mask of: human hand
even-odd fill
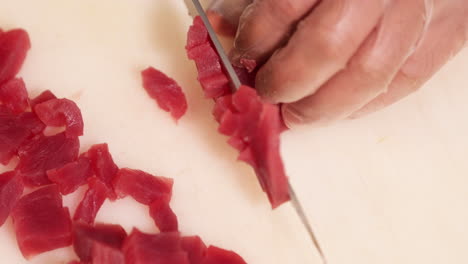
[[[420,88],[429,79],[451,58],[467,45],[468,33],[468,1],[463,0],[274,0],[239,1],[217,0],[213,9],[224,15],[231,23],[237,23],[240,11],[230,12],[234,3],[238,9],[246,7],[241,16],[231,56],[233,63],[239,65],[242,58],[255,60],[260,67],[256,79],[256,88],[262,97],[273,103],[283,103],[283,118],[288,126],[309,123],[319,125],[325,125],[338,120],[363,116],[392,104]]]

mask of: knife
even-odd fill
[[[193,16],[197,13],[201,18],[204,24],[207,29],[209,36],[212,41],[224,67],[227,73],[233,91],[236,91],[241,85],[239,78],[236,73],[217,36],[208,18],[204,9],[199,0],[192,0],[193,6],[190,5],[190,0],[185,0],[186,5],[189,10],[189,14]],[[297,214],[308,234],[312,242],[320,256],[324,264],[327,263],[325,256],[316,236],[301,204],[290,182],[288,182],[289,187],[290,201]]]

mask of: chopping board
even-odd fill
[[[186,35],[191,20],[182,1],[152,0],[85,0],[79,1],[47,0],[0,0],[0,27],[7,29],[22,27],[30,33],[33,46],[21,73],[32,96],[48,88],[58,96],[73,99],[81,107],[85,123],[85,135],[81,140],[83,150],[96,143],[107,142],[117,164],[122,167],[142,169],[152,174],[175,178],[173,207],[179,218],[181,232],[188,235],[199,234],[206,243],[237,251],[249,264],[322,263],[289,204],[273,212],[248,165],[236,161],[237,153],[226,144],[226,138],[216,132],[216,125],[211,116],[212,103],[204,98],[196,78],[195,66],[186,57],[184,48]],[[342,264],[346,263],[467,263],[468,257],[465,248],[468,241],[468,215],[463,208],[467,200],[468,152],[468,107],[464,100],[468,97],[467,81],[463,70],[468,64],[468,53],[464,52],[449,64],[422,90],[390,108],[361,120],[344,122],[328,128],[305,128],[284,133],[282,149],[288,173],[309,216],[330,263]],[[177,124],[150,99],[141,86],[140,71],[150,65],[162,70],[180,83],[188,97],[189,111]],[[157,232],[145,207],[128,198],[113,203],[106,201],[96,220],[120,224],[128,231],[135,227],[147,232]],[[16,245],[10,218],[0,230],[0,263],[64,263],[75,255],[69,247],[37,256],[29,262],[23,259]],[[65,203],[73,211],[85,190],[65,197]]]

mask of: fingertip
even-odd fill
[[[276,97],[277,93],[275,92],[273,82],[271,79],[273,78],[272,74],[273,70],[270,64],[266,64],[257,72],[255,84],[255,88],[262,99],[267,102],[275,104],[279,102]]]

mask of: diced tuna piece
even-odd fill
[[[86,223],[90,224],[94,223],[95,218],[99,210],[111,191],[106,185],[97,178],[93,177],[88,180],[89,187],[84,196],[82,200],[78,206],[75,212],[73,219],[76,221],[80,220]]]
[[[92,251],[93,243],[97,242],[115,249],[119,251],[122,248],[123,242],[127,235],[124,229],[120,225],[102,224],[97,224],[93,226],[80,222],[76,222],[73,227],[73,246],[76,253],[82,262],[87,262],[91,261],[92,257]]]
[[[258,128],[252,139],[250,146],[252,153],[252,162],[256,165],[255,169],[257,176],[261,182],[264,182],[265,189],[273,209],[290,200],[289,188],[288,181],[280,153],[279,136],[281,132],[281,124],[279,116],[279,111],[278,107],[271,105],[265,105],[258,123]],[[249,164],[249,160],[246,160]]]
[[[123,251],[125,256],[126,264],[190,264],[187,253],[181,248],[181,242],[179,234],[174,232],[172,233],[161,233],[152,235],[143,233],[136,229],[134,229],[124,242]]]
[[[21,68],[26,57],[27,53],[31,46],[29,37],[26,31],[20,29],[16,29],[3,33],[0,37],[0,84],[4,82],[14,78]]]
[[[92,264],[125,264],[125,258],[121,250],[117,249],[106,244],[96,242],[93,243],[92,252]]]
[[[66,126],[66,136],[71,138],[81,136],[83,135],[83,129],[84,125],[83,120],[80,109],[78,107],[73,101],[66,99],[52,99],[36,105],[34,109],[37,115],[46,125],[51,126],[57,127]]]
[[[201,263],[206,264],[246,264],[246,262],[239,255],[232,251],[229,251],[212,246],[210,246],[207,250],[206,252],[206,256],[203,262]]]
[[[160,108],[167,112],[170,112],[172,116],[175,120],[179,120],[187,111],[187,103],[185,95],[182,90],[180,86],[172,79],[160,71],[159,71],[151,67],[142,72],[143,86],[151,98],[152,98],[156,101]]]
[[[0,99],[7,108],[13,113],[18,114],[23,112],[29,107],[29,103],[28,94],[24,81],[20,78],[16,78],[8,81],[0,85]]]
[[[282,127],[279,110],[278,106],[262,103],[254,90],[246,86],[242,86],[231,98],[229,103],[229,96],[224,99],[219,99],[215,108],[217,116],[221,116],[219,131],[222,133],[231,137],[229,143],[236,148],[241,151],[239,159],[246,162],[254,168],[260,183],[263,189],[267,194],[273,208],[277,207],[283,203],[289,201],[289,187],[283,164],[279,150],[279,136],[282,131]]]
[[[150,215],[153,219],[156,225],[161,232],[173,232],[178,231],[178,221],[176,215],[170,207],[168,201],[164,200],[155,200],[150,206]]]
[[[204,90],[206,98],[218,98],[221,96],[229,94],[231,91],[229,80],[226,76],[225,74],[219,73],[219,74],[204,78],[199,80],[200,84]]]
[[[20,160],[16,170],[19,172],[26,186],[40,186],[52,183],[47,177],[46,171],[56,168],[59,168],[77,159],[79,150],[79,142],[78,138],[67,138],[64,133],[61,133],[56,135],[48,137],[43,135],[39,135],[28,141],[20,148],[18,152]]]
[[[80,157],[78,160],[67,164],[63,167],[50,170],[47,171],[47,175],[50,181],[57,184],[63,196],[71,193],[78,189],[82,185],[86,184],[87,179],[93,175],[89,159],[85,157]]]
[[[35,113],[31,112],[25,112],[21,114],[18,117],[19,124],[24,127],[28,129],[33,134],[31,135],[36,135],[42,133],[46,126],[45,125],[37,116]]]
[[[24,257],[28,259],[36,255],[44,252],[71,245],[72,241],[71,228],[71,222],[68,208],[62,206],[62,198],[57,187],[53,185],[51,185],[35,191],[21,198],[12,212],[13,222],[17,240],[20,249]]]
[[[19,147],[31,137],[37,134],[42,132],[45,127],[45,125],[36,117],[34,113],[27,112],[23,113],[18,116],[13,115],[7,111],[0,114],[0,163],[7,165],[11,158],[17,154]]]
[[[211,42],[207,42],[187,49],[189,59],[194,60],[196,64],[198,72],[198,79],[203,88],[206,98],[216,98],[229,93],[230,92],[229,85],[229,81],[224,72],[218,55],[212,46]],[[191,42],[189,39],[188,41],[190,44]],[[189,37],[191,34],[189,31]]]
[[[45,102],[52,99],[57,99],[55,95],[49,90],[46,90],[36,97],[30,101],[31,108],[34,110],[34,107],[38,104]]]
[[[15,175],[17,174],[13,171],[12,171],[1,174],[0,175],[0,226],[2,226],[6,220],[14,206],[15,206],[17,202],[20,198],[23,192],[24,187],[22,183],[20,178]]]
[[[196,64],[198,71],[198,78],[201,79],[212,76],[218,74],[223,73],[223,68],[222,70],[221,62],[218,55],[210,42],[207,42],[203,44],[188,50],[188,55],[189,59],[194,60]]]
[[[112,157],[109,151],[108,146],[105,142],[104,144],[100,144],[94,145],[90,148],[84,156],[88,157],[91,162],[91,166],[97,178],[104,182],[109,189],[112,189],[112,182],[118,171],[118,167],[114,162]],[[110,192],[108,193],[111,194],[110,199],[113,200],[115,199],[115,195]]]
[[[182,237],[181,239],[181,243],[182,249],[188,253],[189,261],[190,259],[190,264],[202,264],[204,258],[206,254],[207,247],[206,246],[203,242],[200,237],[196,236],[192,236],[190,237]]]
[[[8,164],[12,157],[17,153],[18,149],[25,140],[32,135],[31,131],[21,123],[18,117],[10,114],[2,114],[0,117],[0,163],[4,164],[4,165]]]
[[[193,24],[189,29],[186,49],[189,50],[195,47],[206,43],[209,42],[208,32],[206,28],[203,23],[202,19],[198,16],[194,19]]]
[[[114,182],[114,187],[118,197],[122,198],[129,195],[139,202],[143,204],[149,205],[155,201],[159,200],[170,201],[172,193],[173,180],[168,178],[155,176],[139,170],[135,170],[124,168],[119,170]]]

